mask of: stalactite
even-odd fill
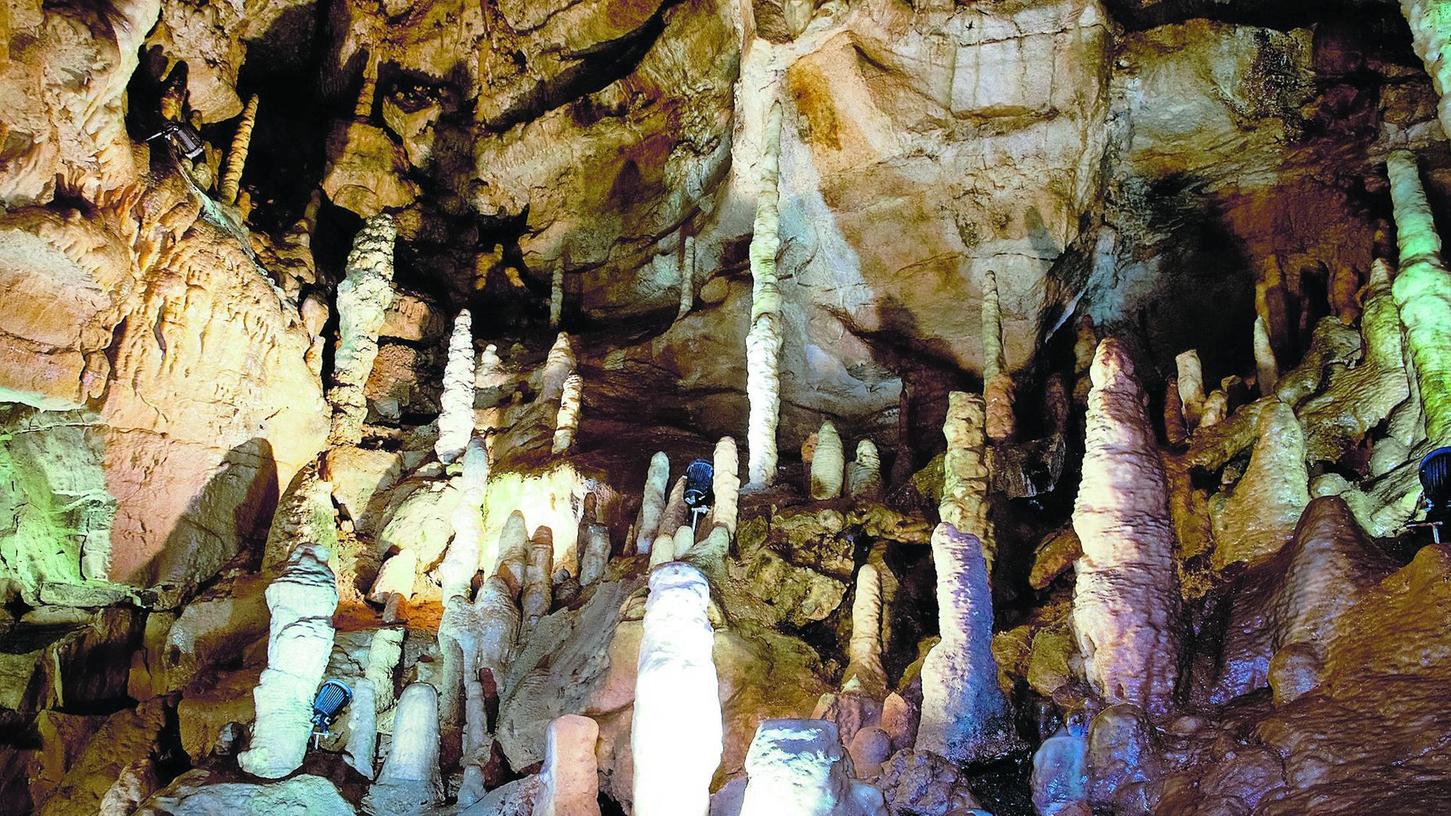
[[[539,618],[547,614],[552,604],[553,548],[553,535],[550,527],[542,526],[536,530],[529,547],[529,560],[526,568],[521,601],[521,610],[526,624],[532,629]]]
[[[763,137],[764,147],[760,165],[760,189],[749,256],[753,282],[751,325],[746,339],[749,412],[747,439],[749,484],[754,487],[766,486],[774,482],[777,459],[777,432],[780,398],[779,360],[783,339],[783,322],[776,259],[780,243],[778,219],[779,154],[782,111],[780,102],[774,102],[769,111]]]
[[[817,501],[834,499],[841,495],[845,469],[843,442],[834,425],[829,421],[824,421],[817,434],[817,444],[810,468],[810,497]]]
[[[697,568],[674,561],[651,570],[637,667],[631,736],[633,765],[633,812],[639,816],[704,816],[709,809],[709,784],[722,756],[724,734],[717,676],[713,658],[714,633],[708,619],[709,590],[707,580]]]
[[[249,99],[240,117],[231,148],[227,156],[219,187],[219,197],[223,204],[236,204],[238,192],[249,149],[250,141],[256,118],[259,99],[254,93]]]
[[[1263,395],[1271,395],[1280,374],[1267,327],[1262,317],[1257,316],[1254,323],[1253,334],[1253,352],[1255,356],[1259,391]]]
[[[635,551],[640,554],[650,554],[652,542],[659,528],[660,517],[663,512],[665,503],[665,491],[669,481],[669,456],[662,451],[654,454],[650,462],[642,495],[641,508],[635,526]]]
[[[475,361],[470,310],[464,309],[457,314],[450,338],[440,401],[441,410],[438,419],[438,437],[434,447],[439,460],[446,464],[452,463],[462,454],[474,432]]]
[[[339,340],[334,359],[333,386],[327,395],[333,411],[330,441],[333,445],[355,445],[360,442],[367,409],[364,387],[378,353],[378,335],[383,325],[387,309],[393,301],[393,247],[397,232],[393,220],[388,215],[378,215],[368,219],[356,237],[346,263],[346,277],[337,287],[337,311],[339,319]]]
[[[561,327],[563,304],[563,284],[564,270],[562,262],[553,268],[551,279],[551,289],[549,305],[549,328],[556,331]]]
[[[577,373],[572,373],[565,379],[556,419],[556,427],[552,447],[552,454],[557,456],[568,452],[573,445],[579,422],[583,382],[582,377]]]
[[[932,539],[941,640],[929,651],[922,666],[922,714],[915,749],[930,750],[958,764],[1001,756],[1014,745],[1011,715],[1006,698],[998,684],[998,668],[992,653],[992,604],[987,567],[979,539],[944,522],[936,527]]]
[[[1445,7],[1435,0],[1400,0],[1400,6],[1411,32],[1411,40],[1414,51],[1421,59],[1438,95],[1437,113],[1444,134],[1451,137],[1451,65],[1446,58],[1451,49],[1451,20],[1447,19]]]
[[[1183,406],[1184,417],[1188,428],[1191,432],[1199,426],[1204,409],[1205,394],[1202,367],[1196,350],[1191,349],[1177,355],[1175,359],[1177,371],[1178,390]]]
[[[856,576],[855,591],[851,612],[852,629],[847,649],[848,665],[843,675],[842,690],[847,691],[859,690],[876,699],[884,697],[888,690],[886,674],[881,661],[882,651],[881,635],[882,609],[882,589],[880,576],[876,567],[869,563],[861,566]]]
[[[1451,444],[1451,276],[1440,257],[1441,244],[1419,175],[1415,157],[1409,151],[1394,151],[1387,161],[1400,257],[1399,272],[1393,283],[1393,291],[1404,329],[1404,338],[1414,368],[1423,411],[1426,435],[1436,445]],[[1408,0],[1409,5],[1420,5],[1414,0]]]
[[[888,811],[881,791],[866,783],[853,780],[852,764],[842,746],[840,732],[835,724],[824,720],[768,719],[760,724],[748,750],[745,761],[748,780],[738,816],[886,816]]]
[[[939,517],[961,531],[972,534],[981,542],[990,575],[994,551],[995,533],[987,497],[990,482],[986,456],[985,415],[984,402],[980,397],[963,392],[950,392],[947,415],[944,422],[944,435],[948,444],[944,459],[943,497],[939,507]]]
[[[337,584],[328,563],[329,549],[312,543],[299,543],[292,551],[277,577],[270,583],[265,593],[270,617],[267,663],[253,695],[256,715],[250,748],[238,756],[238,764],[251,775],[274,779],[286,776],[301,766],[312,730],[312,700],[324,673],[333,644],[334,630],[332,619],[338,603]]]
[[[1109,703],[1130,702],[1155,715],[1170,709],[1177,680],[1180,640],[1179,597],[1173,556],[1175,541],[1168,507],[1165,471],[1144,406],[1143,394],[1127,351],[1112,337],[1101,342],[1092,369],[1093,389],[1089,395],[1082,477],[1072,522],[1084,552],[1077,562],[1071,623],[1084,661],[1084,672],[1094,690]]]
[[[881,500],[882,484],[879,453],[874,443],[868,439],[859,441],[853,462],[849,465],[847,473],[847,490],[850,497],[854,499]]]
[[[718,442],[713,453],[713,485],[714,503],[710,517],[712,525],[721,525],[726,529],[729,536],[734,536],[737,525],[739,490],[740,485],[738,452],[735,441],[731,436],[724,436]]]
[[[693,308],[695,267],[696,260],[695,251],[695,235],[682,232],[681,243],[680,265],[679,304],[677,315],[677,320],[684,318]]]

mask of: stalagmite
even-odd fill
[[[577,364],[576,357],[570,336],[562,331],[547,354],[541,378],[540,391],[540,398],[548,403],[556,403],[561,399],[567,378],[575,372]]]
[[[702,571],[713,585],[719,586],[726,576],[726,560],[729,555],[731,535],[728,529],[722,524],[712,525],[710,532],[703,540],[693,543],[684,556],[684,560]]]
[[[932,539],[941,640],[929,651],[922,666],[922,714],[915,749],[932,751],[958,764],[1001,756],[1014,746],[1013,728],[1007,700],[998,683],[998,668],[992,653],[992,603],[987,570],[979,540],[943,521],[934,531]]]
[[[480,509],[485,499],[489,469],[487,451],[482,439],[476,437],[468,441],[463,457],[463,471],[457,481],[460,497],[451,519],[454,535],[438,570],[444,601],[455,596],[467,597],[482,554],[484,533]]]
[[[745,760],[748,782],[739,812],[740,816],[886,816],[888,811],[882,793],[873,786],[853,780],[851,762],[843,748],[837,725],[826,720],[768,719],[760,724],[752,741]]]
[[[1093,364],[1082,475],[1072,522],[1084,552],[1078,560],[1071,621],[1090,685],[1109,703],[1130,702],[1155,715],[1170,709],[1177,680],[1180,642],[1179,599],[1173,554],[1175,542],[1168,506],[1165,471],[1144,406],[1143,394],[1127,351],[1112,337],[1101,342]]]
[[[1261,395],[1271,395],[1279,376],[1278,367],[1267,326],[1262,317],[1257,316],[1254,323],[1253,334],[1253,351],[1256,362],[1258,386]]]
[[[723,751],[723,730],[718,681],[713,656],[714,632],[708,620],[709,588],[705,577],[697,568],[674,561],[651,570],[638,659],[631,736],[633,763],[633,812],[639,816],[705,816],[709,807],[709,786]]]
[[[735,441],[731,436],[721,437],[714,450],[713,459],[713,484],[714,504],[710,517],[713,525],[721,525],[725,527],[729,536],[734,536],[737,525],[739,492],[740,485],[738,452]]]
[[[1439,97],[1437,111],[1443,133],[1451,137],[1451,65],[1446,57],[1451,50],[1451,20],[1447,20],[1446,8],[1435,0],[1400,0],[1400,7],[1410,29],[1413,49],[1421,59]]]
[[[551,290],[549,306],[549,329],[556,330],[561,326],[563,303],[563,284],[564,270],[562,262],[554,267],[551,278]]]
[[[1061,814],[1082,813],[1088,811],[1073,808],[1086,807],[1088,796],[1088,777],[1086,727],[1079,717],[1074,716],[1054,734],[1043,742],[1033,756],[1033,769],[1031,779],[1032,801],[1040,816],[1057,816]]]
[[[1204,398],[1202,413],[1198,424],[1200,428],[1210,428],[1225,420],[1230,415],[1228,397],[1226,391],[1216,389]]]
[[[337,286],[337,309],[339,320],[339,340],[334,359],[333,384],[327,397],[334,410],[330,440],[333,445],[356,445],[362,439],[362,428],[367,410],[364,387],[378,353],[378,334],[384,323],[386,311],[393,301],[393,247],[397,232],[393,220],[388,215],[379,215],[368,219],[356,237],[346,263],[346,278]]]
[[[943,431],[947,442],[947,449],[944,456],[944,475],[943,496],[939,508],[940,518],[960,531],[974,535],[981,543],[990,575],[993,559],[995,534],[987,497],[990,482],[986,458],[985,413],[984,402],[980,397],[963,392],[954,391],[949,394],[948,409]]]
[[[780,398],[779,361],[784,329],[776,267],[776,257],[780,244],[778,218],[779,157],[782,107],[775,101],[770,108],[763,136],[764,149],[760,164],[760,188],[749,255],[753,282],[751,325],[747,335],[747,391],[749,410],[747,439],[749,484],[754,487],[766,486],[774,482],[777,459],[777,432]]]
[[[1196,350],[1190,349],[1176,356],[1178,392],[1182,402],[1186,424],[1191,431],[1198,427],[1204,410],[1205,393],[1202,367]]]
[[[276,779],[290,774],[300,766],[307,749],[312,728],[312,702],[331,653],[334,635],[332,619],[339,600],[334,574],[327,564],[330,554],[326,548],[301,543],[293,549],[280,573],[269,585],[265,593],[270,617],[267,665],[253,694],[256,716],[249,749],[237,757],[241,768],[252,775]]]
[[[379,63],[375,49],[370,48],[365,52],[362,79],[357,100],[355,104],[354,117],[359,120],[366,120],[371,119],[377,90]]]
[[[433,687],[425,683],[413,683],[406,688],[400,697],[395,716],[392,740],[387,758],[364,800],[364,807],[369,813],[416,814],[442,802],[444,791],[439,765],[439,716],[438,695]]]
[[[583,384],[582,377],[577,373],[572,373],[565,380],[556,419],[556,430],[553,438],[552,455],[560,455],[566,453],[573,445],[578,426]]]
[[[676,481],[672,487],[662,512],[656,535],[656,540],[672,537],[681,526],[686,524],[688,520],[688,510],[685,501],[686,478],[682,475]]]
[[[848,665],[843,675],[842,690],[847,691],[859,690],[879,700],[887,693],[887,677],[881,661],[882,651],[881,635],[882,601],[881,579],[876,567],[868,563],[861,566],[857,574],[851,614],[852,629],[847,649]]]
[[[1007,372],[1002,339],[1001,309],[995,272],[987,271],[984,277],[981,310],[985,415],[985,427],[988,438],[994,441],[1009,441],[1015,434],[1016,421],[1014,412],[1015,394],[1011,375]]]
[[[377,740],[377,708],[376,695],[372,682],[365,678],[353,684],[353,698],[347,709],[348,734],[344,753],[347,763],[365,777],[371,779],[373,775]]]
[[[1394,151],[1387,161],[1400,257],[1399,271],[1393,283],[1393,291],[1404,329],[1404,339],[1412,361],[1423,410],[1426,434],[1435,445],[1451,445],[1451,276],[1441,258],[1441,244],[1419,175],[1415,158],[1409,151]],[[1409,6],[1420,6],[1415,0],[1407,0]],[[1443,95],[1443,124],[1445,119]]]
[[[611,553],[610,529],[596,518],[597,500],[593,492],[585,497],[583,516],[580,527],[581,548],[579,581],[581,586],[588,586],[601,578],[606,570]]]
[[[1167,383],[1164,405],[1165,440],[1171,445],[1178,446],[1186,442],[1188,438],[1188,431],[1185,420],[1183,403],[1181,399],[1176,378],[1171,377]]]
[[[871,440],[865,439],[858,442],[855,458],[847,470],[847,491],[849,496],[854,499],[880,500],[882,492],[882,485],[879,452]]]
[[[687,315],[693,306],[695,267],[695,236],[691,234],[683,234],[681,241],[679,305],[677,315],[677,321]]]
[[[463,308],[456,317],[449,343],[447,359],[443,377],[443,390],[440,399],[441,410],[438,419],[438,438],[434,447],[440,461],[446,464],[454,462],[462,454],[474,431],[475,361],[473,346],[471,316],[469,310]]]
[[[226,204],[236,204],[240,182],[247,157],[252,133],[255,123],[259,99],[254,93],[249,99],[241,115],[225,165],[219,187],[219,199]]]
[[[526,572],[530,557],[527,523],[521,511],[515,509],[507,519],[500,535],[498,550],[498,571],[509,575],[511,581],[516,588],[522,588],[525,582]]]
[[[376,629],[371,640],[365,674],[365,678],[371,685],[374,691],[377,713],[382,714],[392,709],[395,703],[395,683],[394,674],[401,658],[405,629],[398,627]]]
[[[598,816],[601,812],[598,802],[598,773],[595,748],[599,735],[599,725],[591,718],[571,714],[558,717],[550,722],[546,734],[545,759],[541,773],[544,785],[543,797],[535,805],[533,816]]]
[[[649,559],[648,564],[650,569],[675,560],[675,536],[667,535],[662,535],[655,538],[649,552]]]
[[[662,451],[654,454],[650,461],[641,501],[641,508],[635,526],[635,551],[640,554],[649,554],[652,542],[659,528],[660,517],[664,510],[665,492],[669,479],[669,457]]]
[[[1247,469],[1228,497],[1218,497],[1210,503],[1216,544],[1213,557],[1214,568],[1221,569],[1238,560],[1253,563],[1276,554],[1292,536],[1304,508],[1309,502],[1309,475],[1306,467],[1304,435],[1292,409],[1277,399],[1259,411],[1258,436]]]
[[[478,642],[477,667],[491,670],[497,682],[502,682],[510,659],[513,654],[522,622],[522,615],[515,597],[516,590],[501,575],[493,575],[484,581],[475,599],[475,614],[484,624]]]
[[[828,500],[837,498],[841,493],[844,477],[844,455],[843,442],[834,425],[829,421],[824,421],[818,433],[816,450],[811,462],[810,477],[810,495],[813,500]]]
[[[521,610],[526,624],[532,628],[539,618],[547,614],[552,604],[553,544],[552,530],[545,525],[536,530],[529,547],[529,559],[526,569],[521,598]]]

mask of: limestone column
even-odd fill
[[[1077,576],[1071,621],[1090,685],[1109,704],[1132,703],[1154,715],[1170,710],[1177,681],[1180,644],[1179,594],[1173,556],[1175,540],[1168,506],[1166,476],[1132,362],[1126,350],[1112,337],[1099,344],[1091,372],[1093,387],[1088,398],[1087,431],[1081,481],[1072,522],[1084,554],[1074,563]]]
[[[595,749],[599,734],[598,724],[592,718],[570,714],[551,720],[546,733],[545,758],[541,773],[544,791],[533,812],[534,816],[599,816],[601,812],[598,802],[598,771]]]
[[[749,254],[753,283],[751,325],[746,338],[747,374],[747,391],[749,410],[747,438],[749,484],[755,487],[767,486],[774,481],[777,459],[777,431],[780,401],[779,358],[783,340],[784,321],[781,312],[781,297],[775,260],[780,246],[778,198],[780,140],[782,109],[778,100],[770,107],[763,137],[764,148],[760,166],[760,186],[753,233]]]
[[[695,567],[675,561],[651,570],[637,669],[631,739],[634,766],[633,809],[636,816],[705,816],[709,809],[709,784],[723,753],[723,728],[717,676],[713,658],[714,633],[707,616],[709,589],[705,576]]]
[[[393,250],[397,230],[389,215],[377,215],[368,219],[356,237],[346,263],[346,277],[337,288],[337,309],[339,320],[339,338],[334,360],[333,385],[327,396],[333,410],[330,444],[335,445],[355,445],[360,442],[367,409],[364,387],[378,353],[378,335],[384,322],[386,310],[392,304]]]
[[[1400,312],[1405,341],[1412,362],[1423,409],[1426,435],[1437,446],[1451,444],[1451,277],[1441,259],[1441,242],[1420,179],[1415,157],[1408,151],[1394,151],[1387,161],[1400,259],[1400,270],[1393,282],[1393,293]],[[1408,0],[1402,7],[1422,7],[1420,0]],[[1427,1],[1425,9],[1439,8]],[[1446,119],[1443,95],[1443,127]],[[1422,25],[1433,26],[1428,17]]]
[[[438,420],[438,438],[435,444],[435,451],[440,461],[446,464],[451,463],[461,456],[474,431],[475,359],[473,348],[471,316],[467,309],[462,309],[456,317],[449,343],[440,402],[441,409]]]
[[[713,458],[713,483],[714,503],[710,516],[713,525],[725,526],[729,536],[734,536],[737,525],[739,492],[740,485],[738,452],[735,441],[731,436],[721,437],[715,448]]]
[[[1007,700],[998,683],[998,668],[992,653],[992,604],[986,564],[979,540],[943,521],[934,531],[932,539],[941,640],[928,652],[921,670],[923,702],[916,749],[932,751],[958,764],[1001,756],[1014,746],[1012,722]]]
[[[985,428],[988,438],[996,442],[1009,440],[1014,436],[1016,423],[1014,411],[1015,395],[1011,375],[1007,372],[1002,337],[1001,309],[995,272],[988,270],[984,277],[981,307],[985,412]]]
[[[376,781],[371,787],[364,801],[365,810],[372,813],[407,814],[421,813],[442,802],[444,791],[439,765],[439,717],[437,692],[427,683],[413,683],[408,686],[400,697],[397,708],[390,750]]]
[[[987,497],[990,484],[987,463],[987,440],[985,432],[985,408],[983,398],[963,392],[954,391],[949,394],[949,404],[944,426],[947,449],[944,455],[944,488],[939,510],[941,520],[951,524],[960,531],[972,534],[982,543],[983,552],[990,574],[995,546],[995,533]]]
[[[867,562],[858,571],[855,584],[855,594],[852,607],[852,629],[847,649],[848,664],[843,676],[842,691],[861,691],[875,699],[882,699],[887,693],[887,677],[881,661],[882,651],[881,635],[882,597],[881,579],[876,567]]]

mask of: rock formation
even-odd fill
[[[780,243],[778,200],[780,139],[782,111],[780,102],[771,104],[767,118],[759,169],[761,184],[750,251],[752,282],[751,327],[746,339],[747,392],[750,406],[747,435],[748,461],[748,479],[751,486],[769,485],[774,481],[777,459],[777,430],[779,422],[780,390],[779,359],[783,342],[781,295],[776,266]]]
[[[722,756],[722,725],[717,673],[712,654],[713,630],[706,615],[710,597],[705,575],[692,566],[674,561],[652,568],[637,669],[631,736],[633,763],[633,808],[641,816],[664,816],[668,814],[706,814],[709,806],[709,784]]]
[[[1080,487],[1072,516],[1083,554],[1076,562],[1072,625],[1089,682],[1097,693],[1111,703],[1130,702],[1155,715],[1166,713],[1174,702],[1180,643],[1179,599],[1173,558],[1174,532],[1168,509],[1164,470],[1144,406],[1143,394],[1128,353],[1118,341],[1110,337],[1099,344],[1091,372],[1093,387],[1088,399],[1087,434]],[[1186,379],[1181,367],[1180,386]]]
[[[765,720],[758,728],[746,758],[746,768],[749,778],[739,812],[741,816],[885,816],[887,809],[880,791],[870,785],[854,781],[836,726],[821,720]]]
[[[1013,746],[1012,722],[1006,699],[997,682],[997,665],[992,653],[992,604],[986,564],[980,543],[973,535],[960,532],[945,521],[934,530],[932,542],[933,560],[937,574],[937,594],[941,639],[928,653],[922,665],[922,716],[915,746],[918,751],[931,751],[959,764],[1001,756]]]
[[[887,676],[881,662],[882,650],[881,636],[883,608],[881,579],[876,567],[868,562],[858,570],[851,612],[852,629],[847,651],[849,662],[843,674],[842,687],[844,691],[860,690],[875,698],[885,697],[887,690]]]
[[[1445,54],[1451,43],[1451,27],[1445,20],[1438,5],[1428,0],[1401,0],[1400,7],[1411,32],[1411,42],[1416,54],[1420,57],[1439,97],[1437,112],[1443,133],[1451,134],[1451,68],[1446,65]]]
[[[712,491],[714,495],[714,503],[710,517],[712,525],[722,525],[732,537],[738,524],[738,505],[740,484],[739,471],[739,460],[735,440],[727,435],[719,440],[714,450]]]
[[[1451,396],[1445,385],[1451,381],[1451,358],[1446,354],[1451,347],[1451,278],[1440,257],[1441,244],[1421,182],[1415,157],[1407,151],[1394,151],[1387,161],[1396,223],[1400,262],[1393,290],[1403,326],[1405,341],[1414,370],[1425,419],[1425,429],[1430,439],[1438,445],[1451,444]]]
[[[553,534],[549,527],[540,526],[535,532],[529,543],[528,560],[524,574],[521,599],[521,610],[526,625],[532,627],[540,617],[547,614],[552,604],[552,580],[554,571],[553,556]]]
[[[843,443],[835,427],[829,420],[822,424],[817,436],[817,444],[814,456],[811,461],[810,480],[810,494],[812,499],[820,501],[834,499],[841,494],[844,478],[845,465]]]
[[[641,509],[635,525],[635,552],[649,555],[651,546],[660,525],[660,518],[665,506],[665,493],[669,480],[669,457],[663,452],[656,452],[650,461],[641,502]]]
[[[393,300],[393,246],[396,236],[395,224],[389,216],[377,215],[367,220],[355,239],[347,261],[347,276],[338,286],[337,307],[339,318],[339,338],[334,358],[333,385],[328,394],[328,401],[333,407],[333,426],[330,439],[335,444],[357,444],[362,439],[362,428],[367,409],[363,388],[378,353],[378,333],[384,322],[386,310]]]
[[[583,385],[582,377],[577,373],[573,373],[565,379],[556,418],[552,449],[554,455],[565,454],[573,445],[578,426]]]
[[[239,119],[230,150],[227,155],[225,168],[218,187],[218,197],[225,204],[236,204],[242,175],[245,164],[256,119],[259,98],[254,94],[249,99]]]
[[[456,316],[448,347],[447,363],[444,370],[442,395],[440,399],[441,409],[438,420],[438,438],[434,449],[442,463],[451,463],[461,456],[474,431],[475,362],[472,334],[472,322],[469,310],[463,309]]]
[[[429,807],[442,801],[444,790],[439,768],[438,694],[433,687],[425,683],[413,683],[408,686],[400,696],[394,720],[393,737],[388,754],[364,802],[365,808],[374,813],[413,814],[425,812]]]
[[[544,766],[541,772],[544,788],[543,797],[536,803],[534,812],[540,816],[599,816],[597,767],[595,756],[595,745],[599,735],[599,728],[593,719],[576,715],[566,715],[551,721],[547,733]]]
[[[848,465],[846,478],[848,495],[855,499],[879,500],[881,496],[882,484],[880,458],[875,444],[870,440],[865,439],[858,442],[854,460]]]
[[[942,429],[948,443],[943,465],[944,481],[939,513],[942,520],[962,532],[973,535],[981,544],[990,576],[996,539],[987,496],[989,481],[984,403],[980,397],[955,390],[949,396],[947,415]]]
[[[1211,504],[1216,547],[1213,559],[1215,567],[1221,569],[1236,561],[1252,562],[1275,554],[1290,538],[1306,504],[1310,501],[1304,439],[1299,423],[1290,407],[1275,399],[1260,411],[1257,429],[1258,435],[1248,467],[1230,495]]]
[[[1192,348],[1176,356],[1178,394],[1182,402],[1185,420],[1191,431],[1199,425],[1203,414],[1206,395],[1202,367],[1197,351]]]

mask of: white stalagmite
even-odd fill
[[[591,718],[568,713],[551,721],[546,732],[545,759],[541,772],[544,791],[542,799],[536,803],[532,816],[598,816],[601,812],[598,802],[598,769],[595,750],[599,734],[598,724]]]
[[[1172,708],[1179,663],[1179,588],[1174,560],[1175,536],[1168,504],[1167,479],[1155,435],[1146,413],[1144,395],[1128,353],[1113,337],[1104,339],[1097,350],[1091,372],[1093,387],[1089,395],[1082,477],[1072,519],[1083,553],[1075,563],[1076,578],[1071,622],[1089,683],[1108,704],[1132,703],[1152,715],[1164,714]]]
[[[377,215],[368,219],[356,237],[346,263],[346,277],[337,287],[337,310],[339,321],[339,338],[334,360],[333,383],[328,396],[333,412],[330,442],[334,445],[355,445],[360,442],[367,409],[364,387],[378,353],[378,335],[384,323],[386,311],[393,301],[393,248],[396,237],[396,227],[390,215]]]
[[[1257,316],[1254,323],[1253,334],[1253,351],[1256,362],[1258,385],[1260,393],[1267,396],[1272,393],[1279,376],[1279,369],[1271,343],[1267,324],[1261,316]]]
[[[255,124],[259,98],[254,94],[249,99],[238,121],[231,148],[228,153],[219,187],[219,199],[226,204],[236,204],[241,178],[248,154],[251,137]]]
[[[695,256],[695,236],[691,234],[684,234],[681,240],[680,279],[679,305],[677,315],[677,320],[687,315],[693,306],[694,290]]]
[[[691,553],[694,546],[694,534],[690,526],[682,525],[677,528],[672,540],[671,548],[672,560],[679,560]]]
[[[425,812],[430,806],[442,803],[444,791],[439,764],[439,747],[440,743],[438,694],[433,687],[425,683],[411,683],[402,693],[397,707],[390,750],[374,784],[365,798],[364,808],[369,813],[410,814]]]
[[[649,554],[664,509],[666,488],[669,480],[669,457],[662,451],[654,454],[650,461],[641,501],[641,508],[635,527],[635,551],[640,554]]]
[[[562,262],[554,267],[551,278],[551,290],[549,306],[549,327],[555,331],[559,328],[562,320],[563,300],[563,284],[564,270]]]
[[[717,674],[713,659],[714,633],[708,619],[709,590],[706,578],[696,567],[673,561],[651,570],[637,668],[631,739],[634,768],[633,787],[633,812],[638,816],[705,816],[709,808],[709,785],[723,752],[723,728]]]
[[[843,676],[842,691],[861,690],[876,700],[883,698],[887,692],[887,677],[881,661],[882,654],[881,631],[882,607],[882,589],[880,576],[875,566],[868,562],[859,569],[855,584],[855,595],[852,606],[852,629],[847,649],[848,664]]]
[[[934,531],[932,539],[941,640],[931,648],[922,665],[922,713],[915,749],[932,751],[958,764],[999,756],[1013,747],[1013,727],[1006,697],[998,684],[998,668],[991,650],[993,615],[987,569],[979,540],[943,521]]]
[[[1451,50],[1451,23],[1445,6],[1435,0],[1400,0],[1400,7],[1410,29],[1413,49],[1421,59],[1439,97],[1437,108],[1438,116],[1444,134],[1451,136],[1451,60],[1446,59]]]
[[[468,309],[462,309],[456,317],[449,343],[440,401],[441,409],[438,421],[438,438],[434,447],[439,459],[446,464],[451,463],[461,456],[474,431],[475,361],[473,346],[471,317]]]
[[[837,498],[841,494],[844,478],[845,463],[843,442],[833,423],[828,420],[823,422],[817,434],[817,444],[810,466],[810,495],[813,500],[828,500]]]
[[[888,812],[882,792],[868,783],[853,781],[852,764],[843,748],[837,724],[825,720],[767,719],[760,724],[745,759],[748,782],[738,816],[885,816]]]
[[[501,532],[498,547],[499,558],[498,571],[509,575],[511,581],[516,589],[524,586],[527,567],[529,560],[529,540],[526,521],[521,511],[515,510],[510,514]]]
[[[726,528],[728,536],[734,536],[738,520],[738,507],[740,480],[739,475],[739,460],[735,440],[729,436],[721,437],[714,450],[713,459],[713,485],[714,503],[711,513],[711,521],[713,525],[720,525]]]
[[[454,596],[467,597],[483,551],[483,529],[481,509],[486,494],[489,468],[487,451],[482,438],[474,437],[468,441],[463,457],[463,470],[457,481],[460,497],[451,519],[454,532],[453,538],[438,569],[444,601]]]
[[[552,453],[557,456],[566,453],[573,445],[579,422],[583,383],[582,377],[577,373],[572,373],[565,379],[556,419],[556,430],[553,438]]]
[[[548,403],[556,403],[561,399],[567,378],[576,371],[577,365],[576,357],[570,336],[566,333],[560,332],[546,357],[540,383],[540,398]]]
[[[648,564],[651,569],[671,561],[675,561],[675,536],[659,536],[654,540],[649,552],[649,559]]]
[[[1177,372],[1178,391],[1183,407],[1184,417],[1189,430],[1193,430],[1199,425],[1204,409],[1205,394],[1202,367],[1196,349],[1190,349],[1177,355],[1175,359]]]
[[[391,710],[395,703],[395,683],[394,674],[401,658],[405,631],[401,626],[377,629],[371,639],[365,675],[366,680],[372,685],[375,696],[377,713],[382,714]]]
[[[881,498],[882,484],[879,453],[874,443],[867,438],[858,442],[854,461],[847,468],[847,494],[854,499],[867,499],[876,500]]]
[[[761,183],[749,256],[753,285],[751,323],[746,340],[749,413],[747,435],[749,484],[758,487],[774,482],[777,459],[776,433],[779,420],[779,358],[783,340],[782,300],[776,268],[776,257],[780,246],[778,201],[779,157],[782,108],[778,100],[770,108],[763,137],[764,148],[759,168]]]
[[[939,506],[939,517],[960,531],[972,534],[982,543],[983,553],[990,574],[993,560],[995,533],[987,497],[990,484],[987,463],[987,440],[985,430],[985,406],[982,398],[965,392],[955,391],[949,394],[948,410],[944,422],[944,434],[947,444],[944,460],[943,497]]]
[[[539,618],[547,614],[552,604],[553,546],[553,532],[548,526],[539,526],[530,542],[528,563],[526,568],[521,600],[521,610],[525,621],[531,629]]]
[[[376,693],[371,681],[365,678],[353,684],[353,698],[347,709],[348,734],[345,750],[345,761],[366,778],[373,778],[377,739],[377,708]]]
[[[332,619],[339,599],[335,578],[328,564],[328,548],[304,543],[294,547],[277,577],[269,585],[265,593],[270,616],[267,664],[253,693],[256,716],[249,749],[237,757],[241,769],[256,776],[274,779],[289,775],[302,764],[312,729],[312,701],[327,665],[334,638]]]

